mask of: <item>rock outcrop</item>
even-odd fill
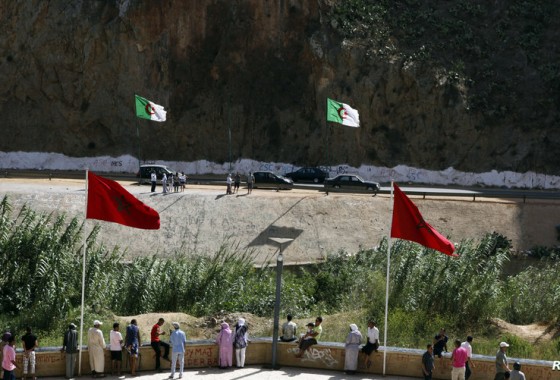
[[[222,1],[216,0],[164,1],[128,0],[102,1],[12,1],[0,3],[0,73],[1,151],[28,151],[57,152],[74,157],[131,154],[146,160],[194,161],[201,158],[221,163],[242,158],[307,165],[348,163],[356,167],[363,163],[390,167],[400,164],[429,169],[455,168],[463,171],[512,170],[557,174],[560,165],[558,96],[551,93],[553,85],[540,89],[533,85],[527,92],[532,100],[547,99],[544,114],[527,111],[527,99],[521,97],[498,118],[482,108],[470,107],[476,82],[485,78],[454,78],[451,69],[401,53],[383,54],[343,35],[333,9],[339,4],[333,0]],[[348,103],[360,111],[361,129],[347,128],[325,122],[325,105],[327,96]],[[135,118],[134,93],[167,107],[169,120],[161,124]],[[542,46],[551,46],[548,67],[549,79],[560,78],[557,65],[558,48],[548,42],[557,40],[558,32],[554,22],[544,23]],[[386,43],[399,50],[398,30],[392,30]],[[494,59],[495,70],[508,70],[508,60]],[[536,82],[545,74],[532,71]],[[519,81],[521,87],[530,81]]]

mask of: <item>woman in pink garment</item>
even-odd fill
[[[227,322],[223,322],[221,325],[221,330],[216,339],[216,342],[219,346],[219,367],[223,369],[227,368],[232,366],[233,346],[232,336],[232,332]]]

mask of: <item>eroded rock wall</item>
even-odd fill
[[[376,56],[358,43],[341,39],[328,15],[334,1],[290,0],[221,0],[157,1],[135,0],[97,1],[18,1],[0,2],[0,73],[1,151],[59,152],[73,157],[130,154],[145,160],[194,161],[200,159],[223,162],[241,158],[306,165],[347,163],[356,167],[363,163],[391,167],[399,164],[437,170],[452,166],[459,170],[479,172],[494,169],[520,171],[530,170],[557,171],[554,159],[537,148],[544,134],[511,127],[512,120],[504,120],[504,124],[482,129],[484,117],[467,106],[468,89],[460,82],[452,81],[445,70],[401,56]],[[362,126],[359,130],[325,123],[326,96],[348,103],[359,110]],[[167,107],[169,120],[162,124],[135,118],[134,93]],[[546,141],[556,141],[558,132],[550,132]]]

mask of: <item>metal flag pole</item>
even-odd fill
[[[385,376],[386,372],[387,341],[388,321],[388,309],[389,289],[390,267],[391,245],[391,227],[389,230],[387,254],[387,262],[386,285],[385,310],[384,323],[384,342],[383,365],[383,376]],[[390,196],[391,204],[391,217],[393,213],[394,206],[393,197],[393,180],[391,180],[391,198]],[[392,221],[392,216],[391,220]]]
[[[86,264],[87,240],[86,236],[88,196],[88,170],[86,167],[85,180],[85,215],[83,229],[83,253],[82,278],[81,301],[80,331],[79,353],[78,368],[78,376],[82,375],[81,374],[82,352],[83,336],[84,316],[85,284]]]

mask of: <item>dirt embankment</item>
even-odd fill
[[[150,193],[149,186],[138,186],[130,182],[121,182],[125,188],[161,214],[161,230],[142,231],[103,221],[100,238],[107,247],[118,246],[126,250],[128,256],[160,254],[169,255],[179,250],[188,252],[214,254],[224,243],[235,244],[241,249],[253,251],[257,265],[274,261],[279,244],[270,241],[271,237],[290,238],[295,240],[283,246],[285,263],[294,264],[324,260],[328,254],[342,250],[349,252],[376,246],[382,238],[388,236],[391,218],[391,203],[388,195],[369,196],[365,195],[335,194],[326,195],[315,190],[276,191],[256,189],[249,196],[244,188],[237,194],[227,196],[221,186],[189,186],[185,192],[164,195],[160,192]],[[464,239],[478,239],[488,232],[496,231],[510,238],[516,250],[526,250],[538,245],[551,246],[558,244],[555,226],[560,224],[560,202],[531,200],[526,202],[497,199],[471,200],[467,198],[423,198],[411,196],[427,221],[453,241]],[[85,194],[83,180],[13,179],[0,179],[0,194],[7,194],[14,208],[27,204],[37,211],[56,212],[84,218]],[[98,221],[88,221],[89,226]]]

